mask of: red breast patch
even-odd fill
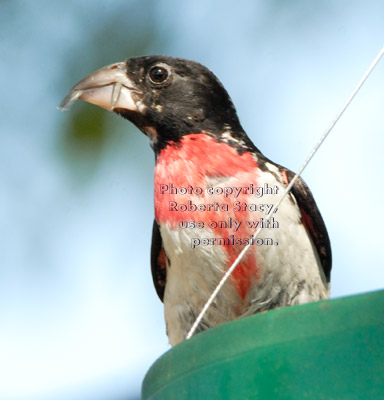
[[[180,222],[203,222],[207,228],[211,221],[218,222],[229,218],[243,222],[235,233],[227,228],[223,228],[219,225],[211,229],[217,237],[226,238],[234,234],[238,237],[248,237],[255,233],[246,226],[245,220],[249,217],[248,211],[233,211],[233,205],[235,201],[245,202],[249,200],[250,195],[242,193],[236,198],[229,196],[210,194],[206,192],[210,185],[220,186],[220,177],[226,186],[246,187],[252,183],[256,187],[258,164],[250,152],[238,154],[235,148],[223,142],[219,142],[208,134],[200,133],[183,136],[178,143],[170,144],[159,153],[155,168],[155,216],[158,223],[166,223],[175,228],[180,226]],[[257,279],[259,274],[256,265],[254,251],[249,251],[232,275],[240,295],[244,299],[250,287],[252,279]],[[227,265],[230,266],[244,246],[222,244],[228,256]],[[212,207],[201,211],[188,207],[182,211],[169,205],[188,204],[188,200],[195,205],[221,204],[221,208]],[[172,186],[173,190],[161,190],[162,185]],[[180,188],[189,189],[190,192],[180,192]],[[200,194],[196,194],[196,187],[201,189]]]

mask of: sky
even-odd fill
[[[297,1],[265,0],[236,2],[226,1],[95,1],[87,0],[59,2],[4,0],[0,2],[0,70],[2,93],[0,100],[0,255],[0,400],[138,399],[144,374],[155,360],[169,349],[163,319],[163,309],[152,284],[149,262],[149,253],[153,216],[153,155],[145,136],[128,122],[89,104],[76,103],[69,112],[61,113],[56,108],[75,82],[104,65],[142,54],[163,54],[191,59],[203,63],[219,77],[233,99],[243,126],[254,143],[268,158],[295,171],[299,168],[384,44],[384,4],[380,1]],[[333,256],[331,294],[333,298],[381,289],[384,285],[384,267],[381,254],[383,217],[382,152],[384,145],[384,64],[382,60],[303,174],[314,195],[326,223],[331,240]]]

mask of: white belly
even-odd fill
[[[295,202],[287,197],[283,202],[274,217],[279,223],[279,229],[263,229],[259,237],[272,239],[277,245],[252,246],[250,251],[257,261],[257,265],[261,272],[259,278],[252,281],[251,287],[245,299],[240,298],[238,291],[230,279],[225,285],[208,311],[198,328],[197,332],[244,316],[275,308],[314,301],[328,297],[329,289],[322,272],[317,254],[309,237],[301,221],[299,210]],[[227,252],[219,245],[199,246],[193,249],[191,244],[192,238],[214,238],[218,234],[209,229],[185,229],[178,227],[171,228],[168,224],[161,224],[160,229],[164,248],[169,261],[164,299],[165,317],[170,344],[174,345],[183,340],[207,300],[227,269]],[[275,204],[279,198],[273,195],[267,195],[262,198],[263,203]],[[268,173],[263,173],[261,184],[269,181],[276,184],[274,177]],[[251,218],[260,219],[262,215],[255,213]],[[280,193],[285,189],[282,185]],[[249,230],[250,235],[255,231]],[[222,184],[232,183],[227,181]]]

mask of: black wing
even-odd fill
[[[152,235],[151,256],[151,266],[152,276],[155,288],[158,295],[161,301],[163,301],[166,281],[166,274],[167,256],[164,249],[162,244],[162,240],[158,223],[154,219]]]
[[[302,215],[302,221],[308,232],[317,250],[327,282],[330,282],[330,274],[332,266],[332,257],[330,241],[326,227],[322,217],[310,190],[302,178],[299,177],[291,190],[292,193],[296,199]],[[295,174],[291,171],[282,167],[281,170],[286,173],[289,182],[292,180]]]

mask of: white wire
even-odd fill
[[[384,54],[384,46],[378,54],[344,105],[329,126],[309,155],[299,170],[286,188],[282,196],[272,209],[277,209],[280,205],[295,183],[312,158],[342,115],[348,107],[364,83]],[[194,334],[196,329],[210,306],[225,283],[240,262],[251,246],[251,244],[258,236],[262,229],[263,228],[258,228],[247,245],[243,249],[231,266],[224,275],[207,301],[192,326],[186,337],[187,340]],[[272,210],[271,212],[265,220],[264,222],[269,221],[273,214]]]

